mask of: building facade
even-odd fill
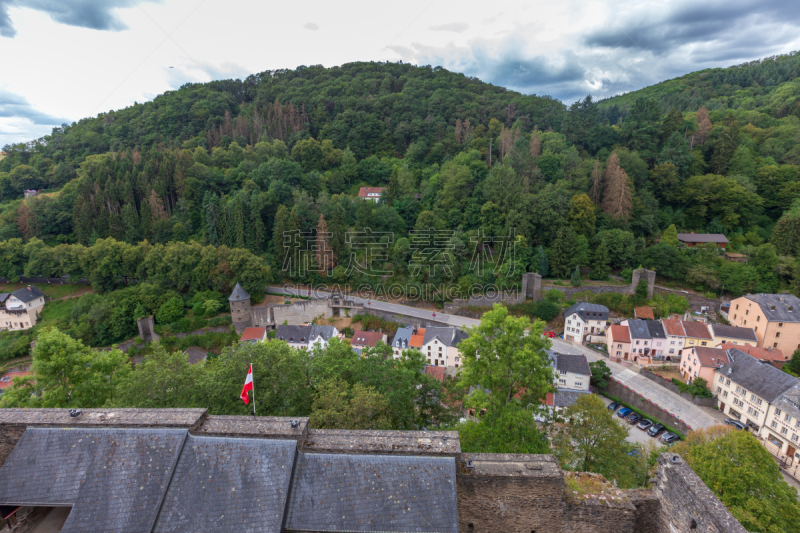
[[[628,360],[631,350],[631,340],[628,326],[612,324],[607,331],[607,350],[610,356]]]
[[[26,287],[10,293],[0,293],[0,330],[22,330],[29,329],[36,325],[38,321],[45,303],[45,299],[46,295],[34,285],[30,285]]]
[[[712,336],[713,346],[718,346],[723,343],[747,346],[757,346],[758,342],[758,338],[753,328],[747,328],[718,324],[711,324],[708,327]]]
[[[337,337],[341,337],[338,329],[333,326],[313,325],[278,325],[276,329],[276,340],[286,341],[293,348],[309,350],[313,349],[317,347],[324,349],[328,344],[331,338]]]
[[[757,346],[766,348],[770,347],[779,349],[785,355],[792,354],[800,344],[800,299],[791,294],[760,294],[751,294],[732,300],[728,320],[732,325],[744,328],[752,328],[757,336],[758,340]]]
[[[442,327],[430,327],[424,329],[424,339],[422,343],[421,350],[423,354],[427,359],[429,365],[438,366],[442,366],[454,369],[460,368],[463,364],[463,362],[458,344],[462,341],[468,338],[468,334],[461,330],[456,328]]]
[[[682,351],[679,369],[683,377],[689,383],[698,378],[704,379],[711,387],[713,383],[715,370],[730,362],[728,355],[726,350],[713,348],[701,347],[692,347]]]
[[[605,332],[608,319],[608,308],[602,305],[579,302],[566,309],[564,313],[565,321],[565,326],[564,339],[570,342],[582,344],[587,335],[601,335]]]

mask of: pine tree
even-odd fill
[[[205,234],[207,242],[211,245],[215,246],[219,246],[220,242],[219,237],[218,208],[218,198],[216,194],[208,191],[204,194],[203,203],[205,219]]]
[[[285,205],[281,205],[276,213],[273,226],[273,251],[280,270],[288,268],[286,261],[286,254],[285,237],[288,227],[289,212]]]
[[[730,161],[733,157],[739,142],[739,132],[738,121],[733,113],[729,113],[725,118],[723,128],[715,143],[714,150],[711,160],[711,164],[715,173],[722,175],[726,174]]]
[[[662,234],[660,242],[667,244],[674,247],[678,247],[679,243],[676,226],[672,223]]]
[[[239,248],[246,248],[245,223],[245,205],[242,193],[237,194],[232,203],[231,214],[231,224],[232,246]]]
[[[123,229],[123,239],[130,244],[137,244],[141,239],[141,234],[139,230],[139,222],[135,207],[131,203],[127,203],[123,206],[121,214]]]
[[[548,256],[544,248],[540,245],[537,250],[532,259],[532,269],[537,272],[543,277],[549,276],[549,263]]]
[[[572,274],[570,281],[570,284],[574,287],[579,287],[582,285],[580,269],[579,265],[576,265],[575,269]]]
[[[559,230],[551,248],[549,256],[550,266],[555,275],[565,277],[570,275],[578,248],[575,232],[570,226]]]
[[[603,173],[599,158],[597,158],[594,164],[591,177],[591,183],[590,198],[595,205],[599,205],[602,197],[602,187]]]
[[[601,242],[595,251],[592,264],[592,269],[590,273],[590,279],[597,280],[603,280],[607,279],[610,269],[610,259],[608,247],[604,241]]]
[[[266,229],[264,225],[262,217],[263,201],[261,195],[258,191],[253,191],[250,203],[250,215],[249,217],[250,225],[248,233],[249,244],[248,248],[255,253],[260,253],[263,251]]]
[[[602,210],[614,218],[628,219],[632,210],[632,192],[629,182],[629,178],[625,171],[621,168],[618,156],[613,151],[607,162],[605,174],[605,188],[603,197]]]

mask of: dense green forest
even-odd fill
[[[140,104],[54,129],[51,135],[29,143],[6,146],[0,169],[0,275],[14,281],[19,275],[88,277],[98,292],[110,291],[125,276],[185,292],[228,289],[238,279],[252,292],[267,282],[332,280],[357,285],[386,283],[472,286],[516,282],[524,270],[567,279],[581,269],[595,280],[640,265],[657,270],[661,280],[726,295],[797,288],[800,229],[800,165],[799,55],[789,55],[724,69],[704,71],[602,102],[586,98],[568,106],[550,97],[526,96],[439,68],[387,63],[355,63],[333,68],[313,67],[264,72],[244,79],[187,85]],[[686,249],[677,243],[676,231],[726,233],[733,249],[749,256],[748,264],[726,261],[715,248]],[[494,255],[494,269],[474,270],[475,243],[488,238],[516,241],[516,255]],[[374,257],[345,233],[369,230],[394,233],[378,237],[384,252]],[[425,232],[447,242],[437,260],[421,257],[419,240]],[[359,186],[387,186],[380,204],[356,199]],[[301,257],[313,271],[286,271],[287,258]],[[41,189],[38,197],[22,200],[26,189]]]

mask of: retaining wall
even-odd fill
[[[690,393],[681,391],[679,387],[670,381],[658,375],[643,368],[639,373],[640,375],[677,394],[696,405],[704,407],[714,407],[717,401],[713,398],[693,397]]]
[[[611,396],[618,398],[625,403],[634,407],[648,415],[672,427],[685,434],[693,428],[655,403],[617,381],[613,377],[609,379],[607,388],[604,392]]]

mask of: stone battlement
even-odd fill
[[[335,466],[348,472],[382,476],[382,468],[395,477],[418,471],[436,472],[445,487],[449,483],[446,471],[455,472],[455,494],[452,508],[459,532],[563,533],[746,533],[739,523],[679,456],[665,453],[659,459],[651,489],[623,491],[607,484],[595,494],[581,494],[566,487],[564,473],[554,455],[488,454],[462,453],[457,431],[380,431],[324,430],[310,428],[308,418],[296,418],[209,415],[206,409],[88,409],[73,417],[67,409],[0,409],[0,469],[25,434],[29,446],[44,438],[70,439],[69,434],[34,435],[30,433],[67,429],[168,431],[161,438],[179,438],[177,431],[183,430],[187,436],[180,456],[188,468],[199,468],[189,457],[198,450],[216,446],[222,449],[277,450],[291,463],[289,448],[294,451],[297,474],[286,478],[292,506],[300,506],[304,498],[315,493],[314,480]],[[286,520],[301,522],[305,516],[290,510]],[[184,475],[183,461],[176,468],[174,476]],[[373,501],[367,498],[357,508],[368,507]],[[335,477],[318,490],[328,490]],[[27,468],[17,460],[14,468]],[[416,493],[408,497],[428,497]],[[421,484],[418,491],[428,490]]]

